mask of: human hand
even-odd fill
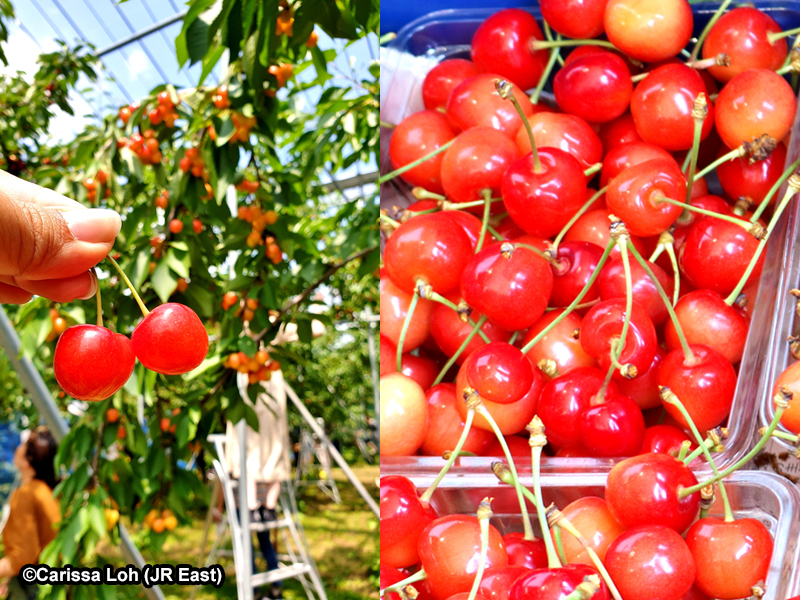
[[[106,209],[90,209],[53,191],[19,179],[0,170],[0,303],[23,304],[35,294],[57,302],[69,302],[76,299],[87,299],[93,296],[97,288],[96,278],[90,270],[108,254],[121,227],[121,220],[116,212]]]

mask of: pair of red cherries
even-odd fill
[[[54,356],[55,377],[64,391],[75,399],[87,401],[101,401],[111,396],[125,385],[132,373],[137,358],[147,368],[162,374],[173,375],[186,373],[198,366],[205,358],[209,348],[208,334],[196,313],[187,306],[175,303],[166,303],[149,312],[135,329],[130,339],[101,326],[84,324],[70,327],[62,334],[57,343]]]

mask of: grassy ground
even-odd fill
[[[352,486],[338,469],[333,473],[343,501],[337,505],[315,486],[304,487],[298,498],[303,525],[312,555],[318,566],[329,600],[355,600],[365,598],[379,598],[377,586],[379,523]],[[199,554],[204,525],[204,515],[198,514],[191,526],[180,527],[172,532],[160,552],[145,555],[145,560],[152,564],[197,564],[201,562]],[[195,595],[196,600],[208,600],[222,598],[237,598],[233,558],[223,557],[218,562],[227,570],[223,588],[203,587]],[[374,482],[379,475],[379,466],[355,468],[356,474],[376,499],[378,495]],[[288,600],[300,600],[307,596],[298,580],[286,580],[284,584],[284,597]],[[168,600],[190,598],[192,587],[167,586],[162,588]],[[141,588],[121,586],[116,588],[118,600],[145,598]],[[107,544],[99,547],[99,554],[116,564],[122,564],[120,549]],[[140,529],[135,526],[129,528],[133,539],[137,539]],[[257,568],[265,570],[265,564],[258,554]],[[207,548],[214,542],[213,529]]]

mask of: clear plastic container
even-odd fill
[[[757,299],[743,358],[740,364],[737,390],[727,425],[729,432],[724,451],[716,455],[717,466],[723,468],[744,456],[751,446],[759,419],[759,410],[771,394],[773,377],[787,364],[788,349],[784,340],[790,331],[800,332],[800,324],[793,321],[794,303],[786,300],[788,289],[800,286],[800,244],[793,244],[800,234],[800,213],[794,200],[777,226],[768,245]],[[401,30],[382,60],[382,68],[390,78],[386,91],[382,91],[381,120],[394,123],[423,108],[421,97],[421,83],[432,66],[444,58],[469,57],[469,45],[474,31],[490,15],[505,6],[498,1],[493,9],[448,10],[432,13],[409,24]],[[382,458],[382,473],[408,474],[439,471],[444,461],[438,457]],[[800,2],[757,2],[753,5],[767,12],[785,29],[800,27]],[[562,470],[566,468],[588,471],[609,468],[616,460],[583,458],[546,458],[543,462],[543,471]],[[381,208],[388,210],[406,206],[414,201],[409,187],[397,177],[381,187]],[[487,472],[493,458],[463,458],[456,472],[472,473]],[[714,2],[695,6],[695,33],[699,33],[719,5]],[[800,155],[800,124],[796,118],[787,157],[787,167]],[[382,173],[391,171],[387,153],[382,151],[381,168]],[[383,129],[381,137],[382,149],[387,148],[391,130]],[[530,460],[520,460],[522,471],[530,468]],[[539,19],[538,6],[528,10]]]
[[[725,481],[732,509],[736,518],[754,518],[763,523],[773,536],[774,550],[766,581],[767,594],[763,597],[768,600],[784,600],[799,592],[796,569],[798,558],[798,537],[800,533],[800,522],[796,517],[800,508],[800,493],[796,487],[780,476],[770,473],[749,471],[736,473]],[[523,530],[516,495],[513,487],[500,483],[493,475],[447,477],[437,488],[432,499],[432,504],[440,516],[457,513],[474,515],[480,501],[485,497],[493,497],[492,508],[495,515],[492,522],[502,534]],[[541,480],[544,504],[555,503],[561,510],[576,499],[587,496],[603,496],[607,474],[603,473],[567,473],[543,475]],[[410,477],[420,490],[428,486],[433,478],[421,473]],[[718,500],[709,512],[711,516],[723,517],[722,502]],[[533,485],[531,479],[523,477],[522,483],[527,486]],[[537,521],[533,519],[535,530],[540,535]]]

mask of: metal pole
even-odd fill
[[[243,563],[241,571],[243,578],[243,600],[253,600],[253,589],[250,583],[252,574],[252,536],[249,526],[249,512],[247,488],[247,426],[243,417],[237,425],[237,435],[239,443],[240,456],[239,495],[240,524],[242,532]]]
[[[372,319],[372,311],[370,306],[367,306],[365,310],[369,327],[368,334],[368,345],[373,385],[374,407],[374,415],[376,431],[380,431],[380,416],[379,370],[377,364],[377,355],[374,336],[374,323]],[[379,439],[375,441],[379,446]]]
[[[169,25],[182,19],[188,12],[188,8],[170,17],[141,30],[133,34],[99,50],[97,53],[98,58],[102,56],[136,41]]]
[[[325,433],[291,387],[284,382],[284,386],[287,394],[303,417],[317,436],[327,445],[330,452],[336,462],[344,472],[348,479],[353,485],[375,515],[376,517],[380,517],[380,512],[377,504],[374,499],[355,475],[345,460],[331,442]]]
[[[39,413],[43,417],[55,439],[59,442],[69,431],[69,427],[55,403],[40,374],[29,358],[22,353],[20,339],[15,330],[2,305],[0,305],[0,344],[16,372],[17,372]],[[119,528],[123,554],[126,560],[140,568],[145,565],[144,559],[131,539],[124,525],[120,524]],[[158,585],[151,588],[143,588],[145,595],[152,600],[166,600]]]

